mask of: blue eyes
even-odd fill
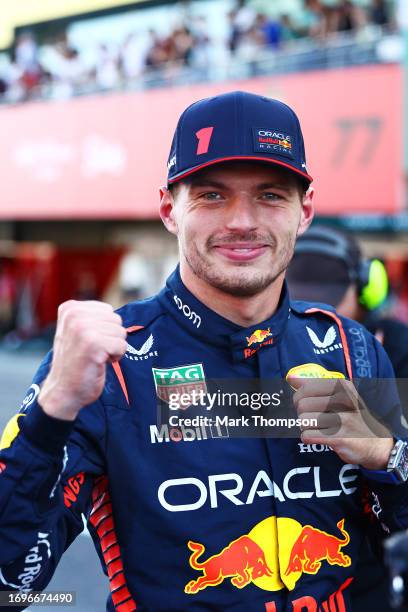
[[[263,194],[262,195],[262,196],[264,199],[276,201],[275,200],[283,199],[281,198],[284,197],[275,193],[268,192]]]
[[[224,196],[217,192],[208,192],[198,196],[206,200],[211,201],[223,200]],[[265,192],[259,196],[261,199],[269,201],[276,201],[280,200],[284,198],[284,196],[271,192]]]
[[[222,198],[221,194],[220,194],[216,192],[209,192],[204,194],[201,196],[208,200],[217,200]]]

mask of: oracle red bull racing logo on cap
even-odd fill
[[[283,154],[293,158],[292,148],[293,144],[292,136],[283,131],[279,130],[260,128],[254,128],[254,148],[256,152],[269,153],[269,154],[274,153]]]
[[[291,591],[303,574],[317,574],[325,564],[346,568],[351,565],[351,557],[342,551],[350,542],[350,536],[344,526],[345,518],[337,521],[337,528],[340,533],[340,537],[309,525],[303,525],[292,518],[271,516],[256,524],[249,533],[243,535],[229,543],[219,552],[202,560],[205,550],[204,544],[190,540],[187,545],[192,552],[188,563],[192,569],[202,572],[201,576],[188,582],[184,589],[186,594],[193,595],[206,588],[218,586],[226,579],[235,587],[241,589],[252,583],[259,588],[268,591],[276,591],[286,588]]]

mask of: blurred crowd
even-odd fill
[[[142,34],[131,34],[119,45],[110,41],[98,45],[91,55],[73,46],[65,33],[49,43],[38,44],[35,35],[28,31],[19,35],[11,52],[2,54],[0,65],[0,100],[6,102],[18,102],[39,97],[53,97],[62,98],[94,90],[112,90],[133,82],[135,87],[147,77],[151,79],[170,76],[188,68],[207,79],[216,62],[233,58],[244,61],[251,61],[261,49],[271,52],[290,46],[298,39],[314,39],[320,44],[343,33],[358,33],[367,28],[378,27],[392,31],[395,27],[387,0],[372,0],[365,9],[349,0],[339,0],[336,5],[328,5],[322,0],[304,0],[304,10],[296,23],[286,13],[274,18],[256,11],[244,0],[237,0],[236,7],[223,17],[228,21],[227,35],[223,41],[214,40],[206,16],[195,17],[162,35],[152,29]]]

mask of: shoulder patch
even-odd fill
[[[11,418],[8,422],[3,432],[2,436],[0,440],[0,451],[10,447],[12,443],[19,433],[20,429],[18,421],[20,417],[27,416],[22,413],[18,413]]]
[[[36,399],[40,392],[40,387],[36,384],[32,384],[28,390],[26,395],[20,407],[21,412],[25,412],[29,406],[33,404],[34,400]]]

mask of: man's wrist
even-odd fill
[[[22,421],[21,428],[21,433],[25,435],[29,442],[42,451],[53,456],[57,456],[64,448],[74,427],[74,421],[70,421],[52,417],[45,413],[37,401],[31,406],[29,411]]]
[[[388,463],[390,458],[390,455],[396,441],[392,438],[381,438],[373,440],[372,444],[376,447],[366,461],[361,464],[362,467],[368,470],[380,471],[381,470],[387,470]]]
[[[51,384],[47,384],[46,380],[38,398],[37,402],[44,412],[44,413],[53,418],[68,421],[74,421],[79,413],[80,408],[71,403],[67,402],[66,394],[62,393],[55,387]]]

